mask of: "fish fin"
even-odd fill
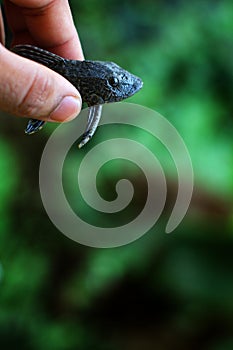
[[[25,130],[25,133],[29,135],[33,134],[37,132],[42,129],[42,128],[46,122],[44,121],[34,119],[30,119],[28,122],[27,126]]]
[[[48,67],[53,67],[53,69],[56,64],[60,64],[65,61],[65,59],[55,54],[37,47],[30,45],[17,45],[13,47],[11,51],[21,56],[32,60],[42,64]]]
[[[93,137],[94,133],[95,133],[100,121],[102,113],[102,105],[95,105],[97,106],[93,106],[89,107],[89,111],[87,124],[86,129],[84,133],[78,146],[80,148],[82,148],[85,144],[89,142],[89,140]]]

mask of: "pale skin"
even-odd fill
[[[34,62],[21,57],[4,48],[4,31],[2,17],[0,12],[0,110],[5,111],[15,116],[39,119],[47,121],[56,121],[61,122],[70,120],[77,116],[81,109],[81,97],[77,89],[64,78],[46,67]],[[30,44],[38,46],[66,58],[80,60],[84,59],[81,46],[77,32],[74,25],[68,2],[67,0],[5,0],[4,4],[6,12],[8,24],[13,32],[13,40],[12,45],[21,44]]]

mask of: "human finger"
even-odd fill
[[[0,43],[0,109],[6,111],[11,114],[23,117],[28,117],[48,121],[56,121],[61,122],[73,119],[81,111],[81,98],[79,93],[73,85],[68,82],[65,78],[44,66],[15,54],[6,49]]]
[[[4,44],[5,43],[5,39],[4,24],[2,14],[1,9],[0,7],[0,43]]]
[[[10,0],[6,0],[5,5],[8,21],[14,36],[13,44],[33,43],[43,48],[53,52],[61,56],[71,59],[84,59],[80,42],[72,17],[71,11],[69,5],[68,0]]]

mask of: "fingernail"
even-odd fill
[[[65,121],[69,121],[75,118],[79,113],[81,109],[81,102],[79,98],[74,96],[65,96],[53,112],[49,115],[49,119],[55,121],[60,122]]]

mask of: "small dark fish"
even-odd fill
[[[112,62],[96,61],[86,60],[82,61],[66,59],[37,47],[29,45],[17,45],[11,50],[21,56],[32,60],[44,65],[60,74],[73,84],[77,88],[81,95],[82,101],[87,103],[89,110],[88,119],[86,129],[82,137],[79,147],[80,148],[90,140],[94,134],[101,118],[102,104],[121,101],[133,95],[142,88],[143,84],[142,80],[138,77],[130,73]],[[36,132],[42,128],[45,122],[40,120],[30,119],[25,131],[28,135]]]

